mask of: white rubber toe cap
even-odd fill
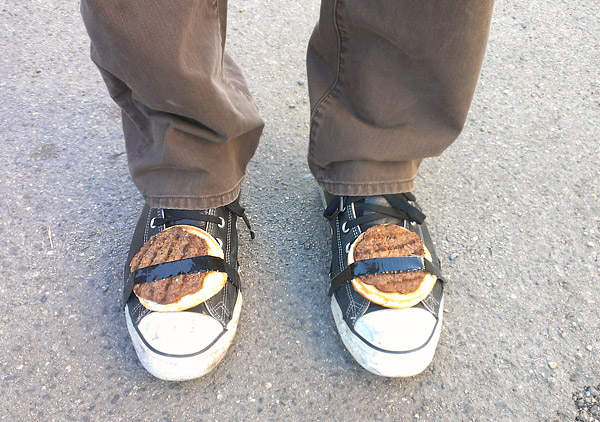
[[[225,331],[219,322],[207,315],[193,312],[152,313],[144,317],[137,328],[133,325],[128,308],[125,309],[126,323],[137,355],[143,366],[153,375],[163,380],[182,381],[196,378],[204,375],[213,370],[223,357],[232,343],[238,325],[242,304],[242,296],[240,291],[232,315]],[[142,333],[144,340],[139,336],[137,329]],[[152,349],[148,348],[145,342],[149,343]]]
[[[377,375],[391,377],[406,377],[418,374],[425,370],[432,361],[439,339],[442,326],[443,308],[443,299],[441,300],[439,312],[439,321],[436,325],[435,317],[426,310],[418,308],[398,309],[383,309],[363,315],[354,326],[354,330],[350,329],[343,317],[341,310],[333,294],[331,300],[331,307],[335,323],[342,341],[350,353],[362,367]]]
[[[219,335],[223,329],[220,323],[210,316],[194,312],[187,312],[155,312],[150,314],[143,318],[138,327],[145,340],[155,349],[163,353],[175,355],[183,355],[195,353],[204,349],[210,345]]]
[[[429,341],[436,326],[436,318],[429,312],[422,308],[413,308],[403,309],[383,309],[363,315],[356,323],[354,328],[357,333],[370,343],[379,348],[384,350],[398,352],[414,350],[423,346]]]

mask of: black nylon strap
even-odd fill
[[[230,281],[239,289],[240,285],[239,276],[236,269],[219,257],[209,256],[199,256],[190,258],[158,264],[139,269],[133,272],[130,272],[128,282],[124,292],[125,302],[133,290],[133,285],[147,283],[167,278],[185,274],[190,274],[213,271],[226,273]]]
[[[351,264],[332,279],[329,295],[331,295],[345,284],[355,278],[370,275],[395,273],[424,272],[435,275],[441,280],[440,272],[434,264],[427,260],[419,257],[382,257],[357,261]]]

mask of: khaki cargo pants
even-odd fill
[[[307,62],[311,112],[309,166],[318,183],[330,193],[349,195],[368,195],[411,191],[421,158],[438,155],[454,141],[463,128],[485,52],[493,4],[493,0],[323,0],[319,19],[308,45]],[[134,182],[152,207],[201,209],[223,205],[237,198],[247,164],[254,154],[264,125],[239,68],[225,51],[227,0],[82,0],[80,8],[91,39],[92,57],[102,74],[111,95],[121,108],[130,171]]]

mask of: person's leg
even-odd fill
[[[100,69],[111,95],[121,108],[130,170],[133,181],[152,207],[202,209],[225,205],[237,197],[247,164],[257,147],[263,124],[240,70],[224,51],[225,43],[227,0],[207,1],[184,0],[173,2],[153,0],[82,0],[81,10],[92,44],[92,58]]]
[[[212,370],[223,357],[233,340],[242,306],[242,298],[237,270],[237,217],[246,218],[237,199],[247,164],[257,147],[263,124],[239,69],[225,52],[226,0],[199,1],[181,0],[174,2],[154,0],[82,0],[81,10],[92,44],[92,58],[99,67],[111,95],[121,108],[129,166],[133,180],[147,201],[134,233],[124,275],[124,307],[127,326],[139,359],[149,372],[162,379],[181,380],[196,378]]]
[[[438,155],[456,139],[463,127],[473,94],[485,51],[493,5],[491,0],[412,1],[408,0],[323,0],[320,19],[309,42],[307,62],[312,116],[308,162],[315,178],[326,191],[343,195],[370,195],[411,191],[421,158]]]
[[[444,285],[432,240],[424,222],[425,217],[411,192],[419,164],[423,158],[438,155],[458,136],[464,124],[484,55],[493,4],[492,0],[373,0],[322,0],[321,16],[310,41],[307,60],[312,115],[308,161],[311,171],[323,189],[326,205],[325,214],[332,228],[331,308],[340,337],[352,356],[367,370],[383,376],[412,376],[424,370],[433,358],[442,328]]]

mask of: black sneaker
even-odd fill
[[[178,381],[197,378],[211,371],[224,356],[232,342],[237,328],[242,304],[242,298],[237,270],[237,256],[238,244],[236,222],[239,216],[249,225],[243,209],[237,200],[229,205],[202,211],[155,209],[146,205],[136,227],[125,268],[125,285],[123,298],[127,325],[136,353],[143,366],[152,374],[160,379]],[[156,312],[143,305],[133,290],[146,283],[171,278],[173,284],[179,282],[178,288],[185,290],[185,282],[176,276],[214,271],[227,275],[226,281],[216,288],[218,292],[203,302],[185,310],[174,312]],[[217,256],[188,257],[177,260],[139,268],[131,273],[130,264],[136,253],[148,242],[148,248],[159,236],[151,237],[164,230],[197,232],[197,228],[220,250]],[[173,248],[165,247],[165,254],[170,254]]]
[[[410,193],[376,196],[335,196],[324,192],[326,208],[324,215],[330,222],[332,231],[331,298],[331,307],[337,329],[345,346],[359,364],[374,374],[391,377],[404,377],[416,375],[426,369],[432,360],[439,340],[442,325],[443,307],[443,282],[439,270],[440,262],[435,252],[430,235],[424,222],[425,217]],[[398,309],[381,306],[366,299],[356,291],[351,282],[354,278],[383,273],[402,273],[416,271],[431,274],[437,277],[430,292],[420,302],[408,308]],[[431,259],[408,257],[379,258],[357,261],[348,266],[348,255],[359,236],[372,226],[395,224],[416,233],[429,251]]]

